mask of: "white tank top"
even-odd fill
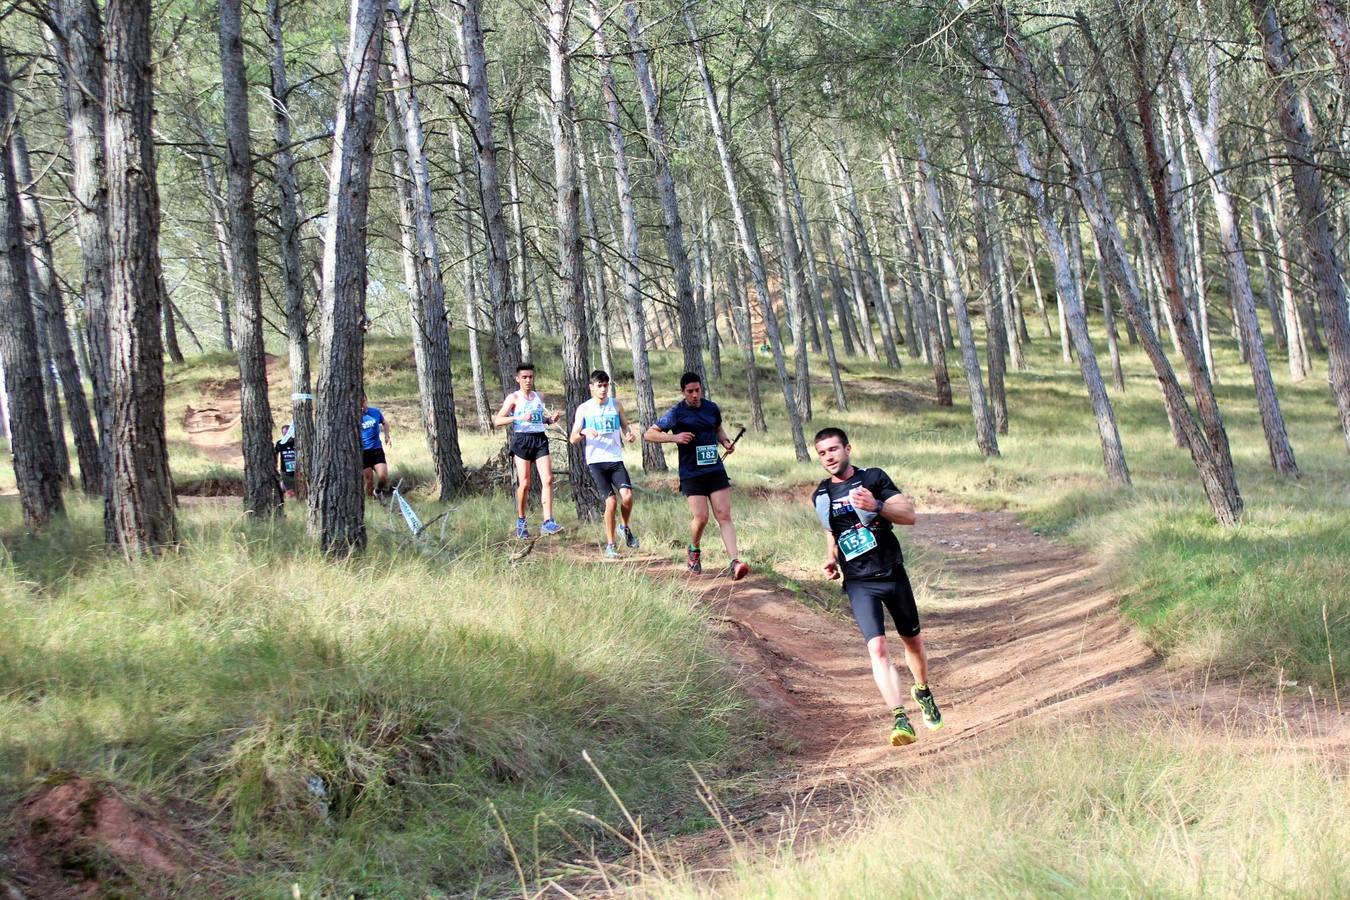
[[[516,433],[533,434],[545,433],[545,408],[542,400],[538,392],[533,392],[527,397],[518,391],[514,393],[517,398],[514,413],[516,417],[514,428]]]

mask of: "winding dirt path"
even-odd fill
[[[771,578],[756,574],[738,584],[710,574],[691,579],[670,559],[633,560],[651,576],[685,580],[695,589],[747,692],[794,746],[780,762],[779,771],[756,784],[753,794],[718,806],[731,826],[658,842],[661,866],[676,865],[714,877],[726,868],[734,841],[803,847],[855,822],[858,794],[919,767],[955,765],[1014,740],[1032,724],[1148,715],[1195,723],[1221,734],[1239,716],[1277,716],[1295,737],[1311,745],[1350,745],[1350,719],[1324,704],[1255,692],[1233,683],[1209,680],[1204,673],[1170,671],[1120,617],[1101,567],[1086,553],[1032,533],[1010,514],[931,506],[901,538],[905,546],[920,545],[941,562],[939,574],[927,584],[921,610],[930,660],[930,680],[944,712],[945,728],[927,733],[912,708],[920,740],[902,749],[886,744],[889,720],[873,684],[864,646],[839,593],[802,599]],[[653,861],[635,856],[617,863],[604,878],[569,879],[556,885],[560,892],[602,896],[653,871]]]

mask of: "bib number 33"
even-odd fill
[[[846,561],[850,561],[876,548],[877,542],[875,535],[868,529],[862,526],[857,526],[840,535],[837,542],[840,551]]]

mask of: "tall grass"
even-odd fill
[[[757,728],[712,650],[688,595],[676,587],[635,577],[620,567],[580,566],[542,555],[509,566],[489,524],[505,497],[462,504],[447,533],[452,562],[417,554],[379,530],[363,559],[336,565],[314,553],[295,516],[273,527],[248,525],[227,508],[187,510],[183,549],[129,566],[100,549],[100,511],[76,502],[69,525],[35,538],[18,538],[10,509],[0,581],[0,768],[7,793],[16,793],[54,772],[72,771],[206,804],[220,813],[229,850],[253,879],[251,890],[274,892],[297,880],[307,890],[339,894],[460,888],[505,870],[507,837],[532,865],[578,840],[598,837],[570,810],[608,812],[602,792],[580,755],[587,750],[622,793],[655,810],[668,808],[694,766],[715,773],[747,760],[746,740]]]
[[[774,848],[743,846],[733,853],[728,876],[711,882],[688,873],[651,878],[637,893],[661,898],[1052,897],[1336,897],[1350,893],[1350,872],[1343,853],[1350,844],[1350,789],[1341,760],[1295,752],[1278,732],[1242,728],[1224,739],[1174,722],[1144,720],[1129,728],[1118,725],[1027,735],[1018,743],[935,778],[921,771],[893,788],[871,788],[861,802],[860,819],[844,834],[802,855],[791,847],[792,827]]]

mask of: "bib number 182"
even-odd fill
[[[696,464],[700,466],[708,466],[716,464],[718,460],[717,445],[702,445],[696,447]]]

